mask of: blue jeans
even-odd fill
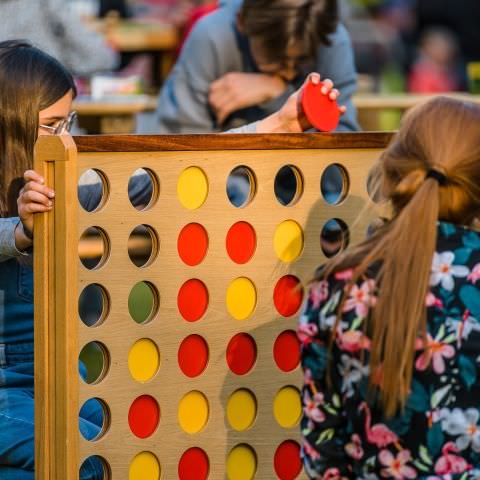
[[[34,480],[34,386],[33,345],[29,343],[9,344],[0,344],[0,480]],[[79,427],[82,434],[88,438],[92,438],[99,432],[102,421],[101,411],[95,408],[82,409],[82,415],[79,419]],[[80,480],[100,480],[104,478],[102,469],[97,463],[90,461],[83,464],[80,474]]]

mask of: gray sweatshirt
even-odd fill
[[[248,51],[248,40],[235,29],[236,16],[242,0],[221,1],[221,8],[200,20],[194,28],[186,41],[179,59],[165,83],[160,95],[157,109],[160,133],[205,133],[226,130],[262,119],[278,110],[292,93],[301,86],[306,76],[300,77],[290,84],[281,96],[263,104],[234,112],[222,127],[216,124],[214,115],[208,104],[209,89],[212,82],[230,72],[255,72],[256,68]],[[355,109],[350,99],[356,88],[356,74],[350,37],[341,23],[330,38],[332,42],[331,46],[319,45],[315,70],[319,72],[323,78],[333,79],[336,88],[340,90],[339,105],[347,105],[347,112],[342,118],[337,131],[350,131],[358,129]]]
[[[15,39],[28,40],[57,59],[76,75],[89,75],[99,71],[107,71],[115,67],[117,62],[117,55],[109,48],[100,35],[87,29],[82,23],[79,17],[69,10],[66,0],[0,0],[0,16],[3,20],[0,24],[0,41]]]

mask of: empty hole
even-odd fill
[[[349,240],[349,233],[348,226],[341,219],[331,219],[327,221],[322,229],[320,242],[322,250],[325,256],[329,258],[334,256],[347,247]]]
[[[79,475],[80,479],[87,478],[94,478],[98,480],[111,480],[111,470],[106,460],[98,455],[94,455],[86,458],[83,462],[80,468],[80,473]]]
[[[256,192],[256,181],[254,173],[248,167],[240,166],[232,170],[228,176],[227,185],[227,196],[232,205],[238,208],[244,207],[251,202]]]
[[[371,200],[375,203],[380,203],[384,201],[381,191],[381,178],[379,174],[379,170],[380,166],[376,164],[369,172],[367,177],[366,186],[368,194]]]
[[[138,168],[129,179],[128,188],[128,193],[129,199],[133,207],[140,211],[148,209],[154,204],[158,197],[159,189],[159,183],[155,174],[150,169],[142,168]]]
[[[321,192],[324,199],[327,203],[334,205],[338,204],[343,201],[348,193],[349,187],[349,179],[348,174],[345,168],[338,164],[330,164],[324,171],[321,178]]]
[[[290,165],[286,165],[279,170],[275,178],[274,187],[275,195],[278,201],[282,205],[287,206],[295,204],[299,199],[303,192],[303,177],[299,170],[294,166]]]
[[[152,227],[145,225],[138,225],[131,233],[128,240],[128,253],[131,260],[137,267],[147,267],[154,259],[158,251],[158,239],[156,234]]]
[[[109,243],[107,234],[100,227],[89,227],[84,231],[79,240],[78,251],[79,257],[84,267],[90,270],[100,268],[105,262],[108,257],[109,251]]]
[[[159,307],[159,295],[157,290],[154,285],[148,282],[143,281],[136,284],[132,289],[129,295],[128,306],[130,315],[135,322],[142,324],[151,320],[157,312]]]
[[[110,364],[108,349],[101,342],[93,341],[83,347],[79,355],[79,372],[82,379],[88,384],[92,384],[99,383],[106,375]]]
[[[91,398],[84,403],[79,412],[79,428],[82,435],[87,441],[95,441],[100,439],[105,434],[109,427],[110,423],[110,412],[108,407],[105,402],[104,402],[98,398]]]
[[[105,203],[108,197],[108,182],[104,173],[96,169],[88,169],[80,177],[78,183],[78,196],[79,202],[83,209],[89,212],[93,212],[99,210]]]
[[[89,327],[96,326],[103,322],[108,314],[109,310],[109,296],[105,289],[100,284],[90,284],[84,288],[80,295],[78,305],[79,315],[84,324]]]

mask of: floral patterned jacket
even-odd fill
[[[329,342],[338,307],[343,297],[350,272],[340,272],[311,286],[305,308],[300,319],[299,336],[302,347],[302,364],[305,374],[303,393],[303,415],[301,424],[303,439],[302,453],[306,472],[310,478],[375,480],[379,479],[472,480],[480,477],[480,233],[440,221],[438,225],[437,247],[433,260],[430,281],[431,288],[427,296],[428,332],[426,347],[421,337],[417,339],[415,367],[410,394],[404,410],[394,418],[386,419],[378,406],[367,403],[369,337],[363,334],[363,323],[369,316],[369,307],[376,298],[375,278],[363,278],[353,286],[345,303],[329,362]],[[327,367],[330,371],[331,386],[327,387]]]

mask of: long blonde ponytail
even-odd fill
[[[372,307],[367,329],[372,341],[370,355],[370,384],[372,389],[378,387],[384,412],[390,417],[404,406],[410,391],[415,357],[415,340],[420,336],[426,339],[426,301],[433,255],[436,247],[437,223],[438,219],[460,224],[469,224],[480,212],[480,107],[460,101],[439,97],[409,112],[398,133],[380,159],[374,171],[384,197],[391,202],[394,213],[393,218],[371,238],[348,250],[331,261],[323,271],[323,276],[349,268],[355,269],[350,287],[373,265],[379,265],[377,284],[379,288],[376,304]],[[439,173],[433,176],[427,174],[433,169]],[[341,315],[341,305],[338,312],[338,322]],[[445,182],[438,180],[445,177]]]

